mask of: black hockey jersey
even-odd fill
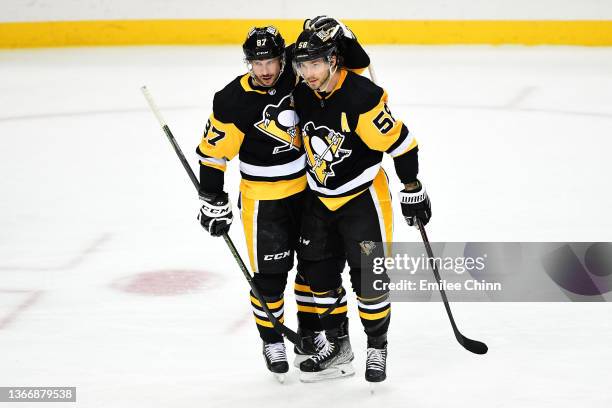
[[[221,191],[223,187],[223,175],[227,161],[238,155],[241,177],[240,191],[244,196],[257,200],[270,200],[284,198],[306,189],[305,158],[298,120],[291,95],[298,80],[291,68],[292,44],[285,52],[285,67],[276,84],[270,88],[254,86],[249,74],[238,76],[214,96],[212,113],[206,125],[203,137],[196,151],[200,158],[200,178],[201,188],[206,191]],[[357,41],[345,39],[345,64],[358,72],[369,66],[369,58]]]
[[[287,66],[274,87],[266,88],[254,86],[248,73],[237,77],[222,90],[216,93],[213,102],[213,112],[209,118],[202,140],[196,152],[200,155],[200,164],[224,171],[226,167],[226,161],[238,156],[242,179],[240,190],[243,195],[253,199],[276,199],[283,198],[303,190],[306,184],[305,173],[305,160],[298,123],[298,118],[293,107],[292,93],[297,79]]]
[[[376,176],[382,171],[381,166],[383,152],[390,154],[394,159],[397,174],[403,183],[415,181],[418,170],[417,145],[416,140],[401,120],[396,120],[387,106],[387,93],[368,79],[343,69],[340,72],[339,81],[331,92],[323,94],[312,90],[304,83],[300,83],[293,92],[297,114],[300,118],[300,124],[306,156],[308,185],[329,209],[335,210],[368,188]]]

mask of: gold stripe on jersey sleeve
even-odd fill
[[[223,158],[230,160],[238,154],[241,145],[244,138],[244,133],[237,128],[233,123],[224,123],[215,118],[214,112],[210,117],[206,127],[205,132],[199,146],[200,151],[206,155],[215,158]]]
[[[354,198],[358,196],[368,190],[364,188],[364,190],[348,196],[338,197],[318,197],[320,200],[329,210],[334,211],[341,207]]]
[[[273,200],[285,198],[305,190],[307,184],[306,175],[303,175],[295,179],[274,181],[269,182],[263,181],[255,181],[242,179],[240,185],[240,191],[243,197],[255,200]]]
[[[403,124],[401,120],[395,120],[391,115],[386,104],[388,96],[385,91],[378,104],[371,110],[359,115],[356,131],[358,135],[367,146],[373,150],[385,152],[397,141],[401,134]]]

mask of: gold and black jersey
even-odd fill
[[[227,161],[237,156],[242,179],[240,190],[244,196],[257,200],[269,200],[287,197],[305,189],[306,184],[305,171],[305,159],[297,116],[291,95],[297,79],[287,66],[274,87],[268,88],[254,86],[249,74],[245,74],[236,78],[214,96],[212,113],[206,125],[203,137],[197,149],[201,166],[225,171]],[[201,181],[203,188],[208,178],[214,172],[207,171]]]
[[[417,142],[402,121],[393,116],[387,104],[387,93],[368,79],[343,69],[339,73],[339,81],[331,92],[323,94],[313,91],[303,83],[298,84],[294,92],[296,110],[300,118],[300,125],[306,156],[308,185],[329,209],[335,210],[367,189],[379,173],[383,172],[381,165],[383,152],[390,154],[394,159],[397,174],[403,183],[414,181],[418,171]]]
[[[238,155],[242,178],[240,190],[243,195],[254,200],[269,200],[285,198],[305,189],[306,185],[305,168],[305,156],[298,121],[291,94],[298,80],[291,69],[292,44],[288,46],[285,52],[285,68],[274,87],[268,88],[254,86],[249,74],[245,74],[236,78],[223,89],[215,94],[213,102],[213,111],[206,125],[203,137],[197,149],[197,153],[200,157],[200,188],[205,191],[218,192],[223,190],[224,176],[227,161]],[[358,72],[363,71],[369,64],[369,57],[357,41],[346,39],[344,46],[344,61],[347,67]]]

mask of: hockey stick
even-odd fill
[[[368,67],[368,69],[370,78],[373,83],[377,84],[377,78],[374,69],[372,65],[372,62]]]
[[[422,239],[428,254],[430,264],[432,267],[434,276],[436,278],[441,296],[454,333],[457,340],[466,350],[476,354],[484,354],[488,352],[488,347],[485,343],[467,338],[461,333],[458,329],[451,311],[447,297],[442,287],[440,276],[434,261],[433,262],[434,255],[432,250],[422,221],[417,217],[418,228],[421,233]],[[371,63],[368,67],[371,80],[377,85],[377,78]]]
[[[441,296],[454,333],[457,340],[466,350],[476,354],[483,354],[487,353],[488,349],[487,345],[485,343],[467,338],[458,329],[452,314],[449,303],[444,290],[441,284],[441,278],[434,261],[433,262],[434,255],[422,221],[417,217],[418,228],[421,233],[422,239],[427,251],[431,267],[432,267],[434,276],[436,278]]]
[[[234,258],[238,264],[252,291],[255,297],[259,302],[263,310],[272,324],[274,329],[280,334],[285,336],[292,343],[302,347],[300,336],[280,322],[278,320],[269,309],[265,301],[246,266],[236,248],[233,242],[226,232],[223,237],[231,252]],[[167,138],[173,147],[176,154],[181,162],[197,192],[199,192],[199,188],[200,184],[168,126],[162,117],[160,111],[147,88],[144,85],[141,90],[149,105],[159,122]]]

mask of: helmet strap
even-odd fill
[[[328,73],[328,77],[324,83],[317,90],[319,92],[328,92],[327,88],[329,85],[333,76],[337,71],[337,66],[338,68],[337,62],[333,69],[333,71],[332,72],[331,61],[331,56],[327,57],[328,64],[328,68],[329,72]]]

